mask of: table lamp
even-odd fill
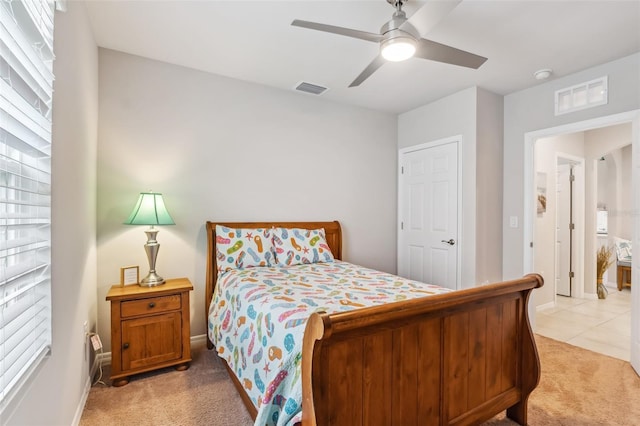
[[[151,227],[144,232],[147,234],[147,243],[144,245],[149,264],[149,272],[147,276],[141,280],[140,286],[155,286],[163,284],[165,280],[157,274],[155,269],[156,259],[160,245],[156,240],[156,236],[159,231],[153,227],[156,225],[176,225],[166,208],[161,193],[150,192],[141,192],[134,208],[129,217],[124,223],[130,225],[150,225]]]

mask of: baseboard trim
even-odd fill
[[[536,308],[536,312],[538,312],[543,311],[547,309],[554,308],[555,306],[555,302],[553,301],[537,306]]]
[[[591,300],[597,300],[598,298],[598,297],[597,293],[584,293],[584,299]]]
[[[110,352],[104,352],[104,353],[97,355],[96,360],[97,362],[101,362],[103,366],[104,365],[110,365],[111,363],[112,357],[112,353]]]
[[[540,312],[545,310],[547,309],[554,308],[556,305],[554,301],[553,301],[537,306],[536,307],[536,312]],[[585,292],[582,298],[588,300],[597,300],[599,296],[595,293],[589,293]],[[617,287],[608,284],[604,286],[608,292],[612,290],[617,290]]]
[[[86,380],[82,396],[77,407],[73,420],[72,425],[77,426],[80,424],[81,417],[92,386],[92,382],[93,378],[98,371],[99,363],[100,362],[99,358],[102,354],[97,354],[94,360],[94,362],[90,370],[89,375]]]
[[[206,344],[207,340],[207,335],[205,334],[200,334],[202,335],[192,336],[191,335],[190,341],[192,346],[197,345],[202,345]]]
[[[75,426],[79,426],[80,422],[85,405],[88,398],[91,387],[91,376],[89,376],[86,381],[83,393],[76,410],[73,420],[72,425]]]

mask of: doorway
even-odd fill
[[[535,188],[536,206],[533,221],[534,228],[533,241],[533,269],[545,277],[546,285],[536,292],[536,304],[539,309],[554,307],[558,296],[575,297],[579,298],[584,296],[584,285],[585,197],[585,140],[583,132],[577,132],[537,139],[534,148]]]
[[[630,144],[609,151],[603,152],[597,163],[597,225],[598,247],[605,246],[613,250],[618,242],[633,240],[632,211],[632,199],[633,189],[631,185],[632,177],[631,159],[633,155],[633,148]],[[617,292],[617,269],[615,263],[605,272],[604,281],[605,285]],[[616,261],[616,254],[615,249],[612,258]]]
[[[584,197],[575,191],[584,186],[576,184],[576,170],[581,164],[567,158],[559,156],[556,163],[556,216],[555,233],[556,237],[555,254],[555,291],[557,296],[571,297],[575,295],[576,285],[577,253],[578,245],[576,244],[577,236],[576,222],[582,222],[583,217],[577,214],[577,199]]]
[[[631,140],[633,148],[632,172],[632,193],[636,192],[640,185],[640,110],[628,112],[555,127],[525,134],[524,224],[525,245],[524,250],[524,273],[533,271],[535,251],[534,247],[535,223],[534,219],[536,213],[534,205],[535,195],[535,186],[534,149],[536,142],[542,138],[579,132],[592,131],[626,123],[631,129]],[[596,200],[592,189],[585,192],[586,197],[585,204],[586,208],[585,223],[586,229],[584,274],[586,278],[583,286],[585,293],[595,294],[596,214]],[[636,372],[640,372],[640,292],[637,285],[631,287],[631,312],[630,361]],[[633,241],[637,246],[640,242],[640,214],[633,214],[632,220],[633,228]],[[640,263],[637,257],[633,260],[632,275],[632,281],[638,282],[640,278]],[[595,170],[597,160],[591,154],[586,163],[587,169]],[[535,326],[536,303],[531,303],[528,308]],[[640,212],[640,200],[634,196],[633,212]],[[593,186],[594,182],[590,178],[589,187]],[[534,295],[534,301],[540,293]]]

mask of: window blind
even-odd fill
[[[53,39],[54,2],[45,0],[0,0],[0,407],[4,408],[10,398],[42,359],[49,353],[51,344],[51,138]]]

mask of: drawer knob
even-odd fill
[[[151,302],[148,304],[149,308],[154,308],[156,306],[154,302]]]
[[[124,343],[123,345],[123,349],[128,349],[129,347],[129,343]]]

